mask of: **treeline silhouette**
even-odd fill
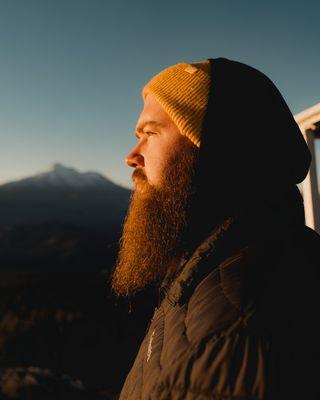
[[[114,248],[113,257],[109,252],[109,261],[105,260],[107,268],[97,271],[97,263],[92,262],[92,271],[88,268],[70,269],[64,273],[49,273],[44,263],[42,273],[2,273],[0,310],[0,399],[93,399],[97,398],[116,399],[143,337],[156,302],[156,291],[151,288],[137,296],[130,304],[124,300],[118,300],[110,293],[109,276],[118,249]]]

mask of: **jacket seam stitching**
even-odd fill
[[[185,311],[185,317],[183,318],[184,326],[185,329],[184,330],[185,336],[188,343],[188,346],[191,346],[191,341],[189,337],[188,338],[187,330],[186,317],[187,319],[189,308],[189,300],[186,304]]]
[[[219,285],[219,286],[221,290],[221,292],[231,306],[234,308],[239,312],[241,312],[240,306],[239,308],[229,297],[225,292],[223,288],[223,286],[221,282],[221,279]]]
[[[238,307],[228,295],[225,291],[224,287],[223,286],[221,272],[221,265],[220,263],[218,270],[219,268],[219,286],[221,290],[222,293],[229,303],[230,304],[234,307],[240,312],[241,312],[241,307]],[[241,257],[243,256],[239,255],[238,256],[234,258],[236,259],[230,260],[231,265],[235,260],[239,259],[243,258]]]

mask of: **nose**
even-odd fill
[[[137,148],[135,147],[127,156],[125,159],[125,163],[130,167],[136,168],[137,166],[143,167],[145,166],[144,161],[144,157],[139,153]]]

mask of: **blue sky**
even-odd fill
[[[320,1],[282,1],[212,0],[158,1],[56,0],[0,0],[0,183],[40,172],[56,161],[83,171],[96,169],[115,182],[125,186],[130,185],[131,170],[124,165],[124,157],[135,143],[134,128],[143,104],[140,92],[144,84],[161,69],[179,62],[193,62],[218,57],[225,57],[243,62],[260,69],[272,79],[284,96],[292,112],[296,113],[320,102],[320,56],[319,47],[320,27],[319,23]]]

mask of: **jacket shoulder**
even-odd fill
[[[197,342],[202,338],[222,330],[234,321],[238,319],[245,319],[248,311],[246,301],[243,290],[244,282],[244,277],[248,263],[247,251],[243,251],[234,254],[223,261],[207,275],[201,281],[195,288],[188,302],[187,311],[185,320],[187,335],[191,343]]]
[[[247,310],[247,318],[245,319],[240,315],[231,322],[226,320],[223,328],[205,336],[200,335],[197,341],[191,344],[179,358],[174,359],[170,366],[160,371],[158,384],[152,394],[151,399],[166,399],[177,400],[188,399],[192,400],[201,399],[205,400],[214,399],[223,399],[238,400],[242,399],[253,400],[265,399],[265,379],[266,357],[269,344],[263,336],[251,329],[251,319],[254,319],[254,310]]]

